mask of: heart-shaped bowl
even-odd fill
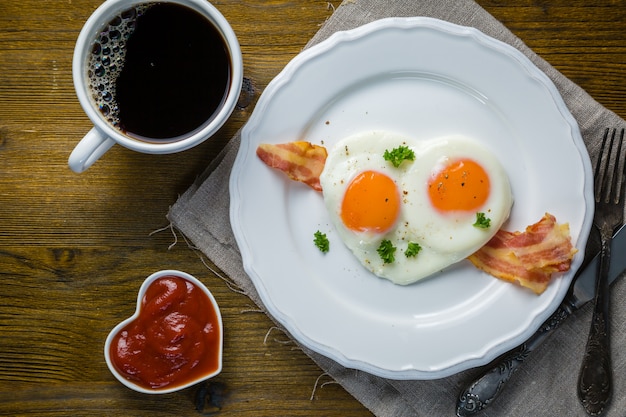
[[[151,275],[144,281],[138,292],[136,312],[113,328],[105,341],[104,354],[107,365],[113,375],[124,385],[138,392],[149,394],[165,394],[183,389],[220,374],[222,368],[223,328],[220,310],[212,294],[202,282],[187,273],[175,270],[162,270]]]

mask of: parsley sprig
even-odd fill
[[[387,161],[392,163],[395,168],[399,167],[403,161],[408,160],[413,161],[415,158],[415,154],[413,150],[406,146],[402,145],[390,151],[386,149],[382,157]]]
[[[377,250],[378,253],[383,261],[384,264],[389,264],[395,262],[395,254],[396,248],[390,240],[385,239],[381,241],[381,243]]]
[[[479,212],[476,215],[476,221],[473,225],[473,226],[478,228],[485,229],[489,228],[490,226],[491,219],[486,217],[485,213]]]
[[[317,248],[323,253],[327,253],[329,250],[329,241],[325,233],[323,233],[318,230],[314,234],[314,243]]]
[[[409,242],[407,248],[405,252],[405,256],[408,258],[409,257],[415,257],[421,251],[422,247],[417,243],[413,242]]]

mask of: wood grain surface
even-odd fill
[[[364,407],[330,379],[280,332],[270,331],[271,321],[254,307],[248,298],[232,290],[204,264],[211,265],[178,236],[177,244],[165,216],[169,208],[248,118],[255,103],[237,111],[214,139],[181,154],[158,156],[141,154],[116,146],[84,174],[73,174],[66,165],[70,151],[91,127],[74,94],[71,71],[72,47],[85,20],[101,2],[97,0],[0,0],[0,415],[81,416],[196,416],[198,387],[162,396],[138,395],[119,384],[107,370],[102,353],[105,336],[114,325],[134,312],[137,291],[144,278],[156,270],[173,268],[192,273],[208,285],[221,305],[226,331],[224,370],[214,381],[211,401],[203,401],[204,413],[217,412],[221,416],[372,416]],[[626,0],[481,0],[477,1],[556,68],[585,89],[602,104],[626,119]],[[273,77],[293,58],[339,5],[340,1],[296,0],[226,0],[214,2],[231,23],[240,40],[245,62],[245,76],[253,82],[257,96]]]

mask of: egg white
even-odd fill
[[[340,141],[329,151],[325,166],[320,178],[325,204],[331,219],[342,241],[365,267],[376,275],[401,285],[410,284],[440,271],[448,266],[464,259],[488,242],[508,218],[513,201],[511,190],[506,172],[495,156],[481,144],[467,137],[458,136],[421,140],[383,131],[369,131],[350,136]],[[484,212],[491,221],[491,226],[487,229],[475,228],[476,213],[441,214],[431,204],[428,196],[427,185],[432,170],[449,160],[461,157],[470,158],[480,164],[488,174],[491,185],[491,192],[485,204],[476,211]],[[346,227],[341,220],[341,207],[346,188],[359,173],[368,170],[380,172],[393,179],[401,196],[400,214],[393,227],[384,233],[366,232],[356,232]],[[385,151],[394,149],[399,146],[407,146],[415,152],[415,161],[404,161],[398,168],[383,158]],[[390,240],[396,248],[394,263],[384,263],[377,250],[383,240]],[[416,257],[406,257],[404,253],[409,242],[418,243],[422,248]]]

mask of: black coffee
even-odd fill
[[[224,101],[228,91],[230,79],[230,57],[223,37],[211,22],[197,12],[185,6],[169,3],[147,3],[141,6],[124,11],[114,18],[96,40],[90,58],[88,73],[93,97],[101,111],[111,124],[130,136],[146,139],[170,139],[191,132],[211,120],[212,116]]]

